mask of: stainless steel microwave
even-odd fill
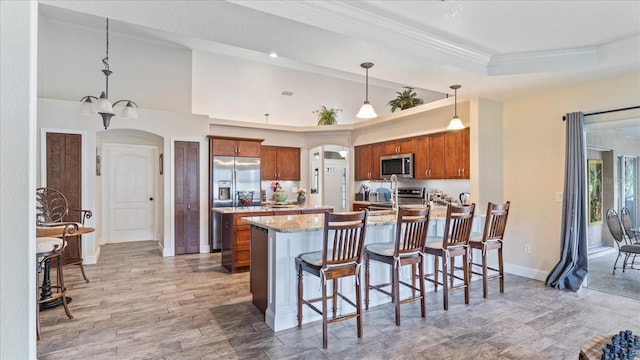
[[[389,179],[391,175],[395,174],[399,178],[405,178],[405,179],[414,177],[414,154],[400,154],[398,155],[384,156],[380,157],[380,167],[381,175],[380,173],[382,179]]]

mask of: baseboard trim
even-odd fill
[[[513,264],[505,264],[505,272],[507,273],[524,277],[541,281],[545,281],[547,277],[548,273],[547,272],[532,268],[522,266]]]
[[[101,248],[100,246],[99,246],[94,255],[93,255],[83,258],[83,264],[87,265],[91,265],[96,264],[100,254]]]

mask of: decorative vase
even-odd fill
[[[298,195],[297,200],[297,201],[300,206],[304,206],[306,201],[306,199],[305,195]]]
[[[287,197],[287,192],[281,189],[276,191],[275,191],[273,195],[274,195],[274,199],[276,203],[282,203],[286,201]]]

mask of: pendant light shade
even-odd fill
[[[466,128],[460,119],[457,115],[457,90],[462,87],[460,86],[462,85],[453,85],[449,87],[454,90],[454,116],[451,120],[447,128],[447,130],[458,130]]]
[[[113,74],[109,67],[109,20],[107,17],[106,22],[106,56],[102,61],[105,67],[102,71],[105,76],[105,91],[102,91],[100,97],[90,96],[92,95],[84,96],[81,100],[81,107],[80,112],[84,115],[91,115],[98,114],[102,119],[105,130],[107,129],[110,123],[110,119],[115,115],[114,108],[117,104],[122,103],[125,105],[120,116],[126,119],[137,119],[138,117],[137,111],[138,105],[134,102],[130,100],[121,100],[111,103],[108,98],[109,84],[109,75]]]
[[[360,118],[367,119],[378,117],[368,100],[368,69],[374,66],[374,64],[370,62],[361,63],[361,67],[366,70],[366,81],[365,100],[359,111],[356,116],[356,117]]]

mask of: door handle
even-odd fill
[[[150,196],[149,201],[153,201],[154,199],[155,198],[151,197]]]
[[[188,203],[187,209],[190,210],[191,209],[191,205],[189,204]]]

